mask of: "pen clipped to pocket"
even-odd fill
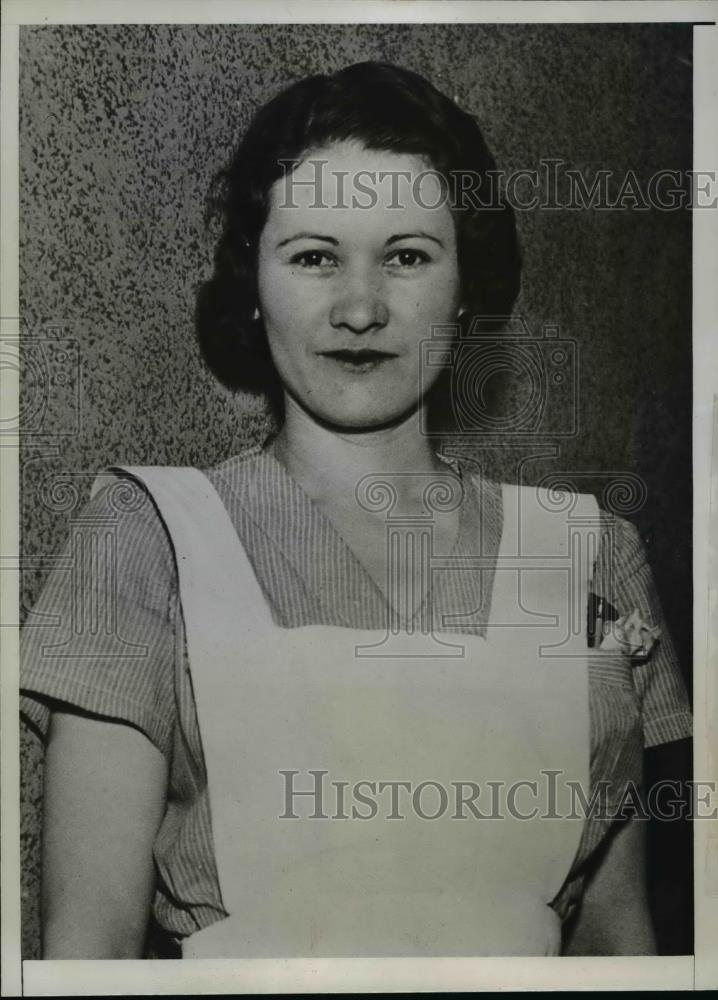
[[[619,616],[614,606],[601,597],[590,593],[587,612],[588,617],[587,632],[588,644],[590,648],[606,652],[623,654],[633,659],[645,660],[660,637],[660,628],[650,625],[643,620],[638,609],[634,609],[629,616]]]

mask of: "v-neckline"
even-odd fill
[[[345,556],[355,567],[363,582],[388,617],[387,622],[397,623],[402,629],[413,630],[422,620],[433,623],[435,610],[444,587],[444,574],[439,573],[435,584],[432,578],[411,618],[406,618],[393,606],[388,596],[376,581],[354,549],[331,518],[276,457],[271,450],[268,442],[258,450],[260,458],[266,458],[282,478],[292,493],[311,509],[314,515],[333,539]],[[459,461],[436,453],[438,457],[458,475],[463,491],[459,509],[457,532],[450,552],[441,556],[452,558],[463,545],[466,528],[466,509],[470,499],[469,495],[470,485],[468,477],[464,476]]]

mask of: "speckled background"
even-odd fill
[[[210,271],[212,239],[202,226],[203,200],[213,173],[224,164],[255,108],[290,81],[372,57],[395,62],[424,74],[478,117],[499,164],[507,170],[536,167],[540,158],[559,158],[584,172],[633,170],[644,183],[657,170],[691,168],[691,28],[682,26],[470,26],[69,26],[20,29],[21,327],[27,339],[22,396],[25,432],[22,455],[23,604],[29,608],[67,531],[70,514],[87,499],[94,472],[111,462],[207,465],[261,435],[267,424],[261,404],[222,389],[202,367],[192,328],[195,291]],[[525,255],[524,288],[518,307],[534,327],[553,322],[580,344],[579,434],[563,442],[559,460],[543,458],[531,464],[534,477],[560,469],[593,473],[580,487],[601,489],[601,473],[625,471],[641,474],[649,488],[646,503],[633,515],[648,544],[665,609],[688,673],[690,658],[690,399],[691,353],[690,218],[687,212],[609,212],[556,210],[519,213],[518,223]],[[23,730],[23,937],[26,957],[38,955],[38,857],[42,751],[34,734]],[[670,884],[659,860],[655,880],[664,949],[677,951],[686,944],[680,894],[662,908]],[[511,475],[505,456],[492,457],[493,465]],[[672,873],[683,863],[673,855]]]

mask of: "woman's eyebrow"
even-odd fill
[[[416,238],[422,238],[431,240],[443,248],[444,244],[442,240],[437,237],[423,231],[412,232],[414,233],[398,234],[387,239],[386,244],[388,246],[394,243],[405,239]]]
[[[302,239],[313,239],[327,242],[334,246],[338,246],[338,240],[332,237],[309,232],[300,232],[284,239],[278,242],[276,246],[277,249],[282,247],[294,241]]]

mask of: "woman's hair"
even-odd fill
[[[199,290],[196,315],[198,336],[205,362],[226,387],[265,392],[276,408],[281,406],[281,388],[269,352],[262,321],[254,317],[257,304],[257,247],[268,214],[270,189],[287,171],[281,161],[301,161],[308,152],[338,141],[357,140],[369,149],[421,156],[447,180],[460,174],[472,178],[470,197],[465,192],[461,205],[452,204],[457,230],[457,252],[465,320],[477,316],[509,316],[519,289],[521,264],[512,209],[495,192],[496,165],[475,120],[421,76],[406,69],[380,62],[355,63],[333,74],[310,76],[292,85],[258,110],[228,167],[215,177],[208,204],[208,220],[220,220],[222,230],[214,257],[214,274]]]

